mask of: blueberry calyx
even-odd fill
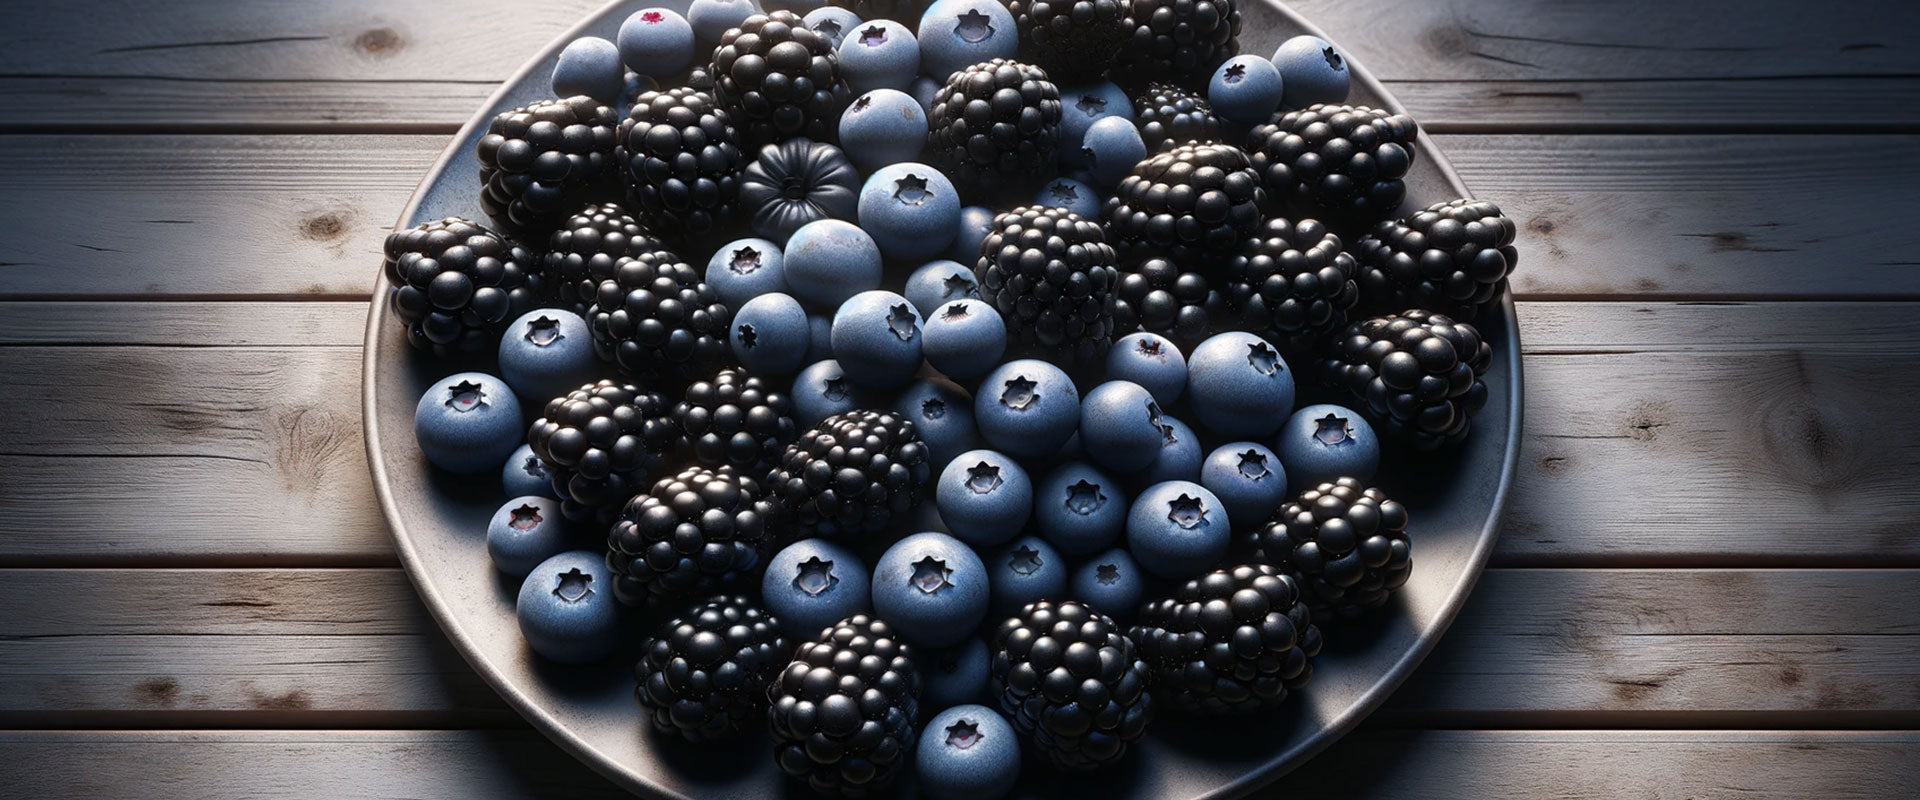
[[[832,572],[833,562],[821,560],[817,555],[797,565],[796,575],[792,582],[793,586],[809,596],[818,596],[831,588],[839,582],[839,578]]]
[[[946,745],[962,750],[969,749],[980,741],[984,737],[979,733],[977,724],[973,721],[962,719],[946,729],[947,733]]]
[[[525,340],[537,347],[548,347],[566,337],[559,331],[559,321],[543,315],[531,322],[525,335]]]
[[[1280,363],[1278,353],[1270,346],[1263,342],[1249,343],[1248,363],[1263,375],[1272,376],[1278,372]]]
[[[1006,382],[1000,400],[1002,404],[1015,411],[1023,411],[1033,406],[1038,399],[1037,383],[1022,375]]]
[[[1106,504],[1107,499],[1101,492],[1099,486],[1083,479],[1069,486],[1065,506],[1068,511],[1084,516],[1093,514]]]
[[[1024,576],[1033,574],[1044,566],[1039,551],[1029,546],[1023,545],[1011,553],[1008,564],[1009,568],[1017,574]]]
[[[837,402],[845,399],[848,395],[848,386],[844,377],[836,377],[826,380],[822,395],[828,400]]]
[[[889,329],[900,341],[910,341],[914,338],[915,328],[914,324],[915,318],[911,306],[907,304],[897,304],[891,307],[887,320]]]
[[[1080,97],[1076,103],[1077,109],[1089,116],[1098,116],[1104,113],[1107,102],[1104,98],[1089,94]]]
[[[757,344],[757,334],[754,330],[751,324],[741,324],[738,329],[741,344],[748,349],[754,348]]]
[[[946,412],[946,405],[944,401],[938,398],[929,398],[922,403],[921,411],[924,418],[931,420],[935,420],[943,418]]]
[[[943,299],[951,299],[957,296],[963,298],[979,298],[976,285],[971,281],[957,274],[947,276],[943,284]],[[956,319],[966,315],[966,310],[962,306],[959,316],[955,316],[953,307],[948,309],[948,319]]]
[[[1239,82],[1245,78],[1246,68],[1243,64],[1233,64],[1228,67],[1225,72],[1223,78],[1223,82],[1229,84],[1234,84]]]
[[[903,204],[916,206],[924,204],[932,195],[925,177],[910,173],[896,181],[896,187],[893,193],[893,198]]]
[[[1312,437],[1322,444],[1329,447],[1354,444],[1355,440],[1348,420],[1331,413],[1316,421],[1317,427]]]
[[[1101,564],[1096,569],[1096,580],[1102,585],[1112,585],[1118,582],[1120,578],[1118,566],[1112,564]]]
[[[1329,46],[1323,50],[1322,54],[1331,69],[1338,71],[1344,69],[1343,59],[1336,51],[1333,47]]]
[[[1168,519],[1182,529],[1191,530],[1207,524],[1206,516],[1207,512],[1201,500],[1183,492],[1179,497],[1169,503]]]
[[[733,253],[728,267],[733,273],[741,275],[749,275],[759,270],[762,266],[762,254],[754,248],[749,246],[740,248]]]
[[[983,495],[988,494],[1000,487],[1004,482],[1001,476],[1001,468],[983,461],[967,469],[968,477],[965,484],[973,493]]]
[[[1271,472],[1266,463],[1266,456],[1256,450],[1250,449],[1240,454],[1238,469],[1239,473],[1244,477],[1251,480],[1260,480],[1269,476]]]
[[[970,10],[966,13],[958,16],[954,33],[965,42],[969,44],[976,44],[984,41],[991,37],[995,31],[986,15],[977,10]]]
[[[556,597],[567,603],[577,603],[594,593],[589,584],[593,581],[592,576],[582,572],[577,566],[568,571],[557,576],[557,583],[553,593]]]
[[[862,32],[859,41],[863,46],[874,47],[884,44],[887,40],[886,30],[878,25],[868,27]]]
[[[543,521],[538,509],[531,504],[524,504],[510,511],[508,525],[516,530],[525,531],[530,530]]]
[[[445,404],[456,411],[464,413],[476,410],[487,405],[485,394],[480,385],[471,381],[464,381],[449,388],[449,397]]]
[[[925,594],[936,594],[940,589],[952,586],[951,577],[952,570],[947,567],[944,561],[928,555],[913,564],[913,573],[909,579],[909,585],[918,589]]]

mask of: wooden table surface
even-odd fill
[[[1795,3],[1742,0],[1310,0],[1294,3],[1409,105],[1477,195],[1497,201],[1522,224],[1518,293],[1528,384],[1522,465],[1494,563],[1438,651],[1366,727],[1284,781],[1303,797],[1916,797],[1920,788],[1920,274],[1920,15],[1898,0]],[[0,795],[23,797],[525,797],[619,793],[526,727],[453,653],[400,571],[370,485],[359,422],[362,324],[384,233],[447,138],[507,75],[601,0],[435,2],[431,0],[218,0],[181,4],[69,0],[13,5],[0,62],[0,512]]]

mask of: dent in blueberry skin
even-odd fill
[[[582,37],[571,42],[559,54],[551,79],[551,86],[556,97],[585,95],[611,107],[622,99],[626,73],[619,49],[613,42],[597,37]]]
[[[1215,113],[1228,121],[1248,126],[1265,122],[1281,105],[1283,94],[1283,77],[1272,61],[1258,55],[1240,55],[1226,61],[1214,72],[1208,87],[1208,100]]]
[[[957,380],[973,380],[998,365],[1007,345],[1007,333],[1004,321],[993,307],[979,299],[962,299],[937,306],[925,322],[926,340],[923,346],[923,354],[929,364],[946,375]]]
[[[1200,483],[1215,494],[1223,504],[1229,516],[1243,530],[1252,528],[1267,520],[1288,498],[1288,476],[1281,459],[1273,450],[1257,443],[1241,441],[1223,445],[1210,453],[1202,466]]]
[[[838,128],[841,144],[848,157],[864,171],[873,172],[893,163],[913,161],[921,155],[928,133],[926,111],[911,97],[896,89],[880,88],[863,94],[850,103],[842,113]]]
[[[1135,472],[1146,468],[1157,459],[1164,433],[1160,425],[1161,405],[1144,387],[1128,381],[1108,381],[1088,392],[1082,403],[1079,429],[1080,443],[1089,458],[1102,467],[1124,473]]]
[[[835,314],[831,332],[832,347],[846,377],[860,385],[881,389],[895,388],[911,380],[921,365],[923,336],[920,315],[905,298],[892,292],[875,290],[861,293],[846,301]]]
[[[1060,208],[1089,219],[1098,220],[1100,212],[1099,198],[1092,187],[1081,181],[1068,177],[1056,177],[1040,188],[1034,199],[1034,204],[1042,206]]]
[[[1027,604],[1041,600],[1057,600],[1065,595],[1070,571],[1065,560],[1052,546],[1038,536],[1022,536],[1004,546],[987,558],[991,595],[990,611],[997,617],[1011,616]]]
[[[923,13],[918,29],[922,72],[944,82],[953,73],[971,65],[999,58],[1014,59],[1018,54],[1018,35],[1011,13],[997,0],[938,0]]]
[[[871,611],[871,577],[864,562],[843,546],[823,539],[811,538],[794,542],[773,555],[762,576],[761,589],[762,603],[794,640],[812,641],[825,629],[845,618]]]
[[[1088,559],[1074,570],[1069,580],[1068,596],[1093,607],[1123,624],[1130,623],[1145,599],[1146,589],[1146,578],[1128,551],[1122,548],[1113,548]]]
[[[979,261],[984,240],[993,231],[996,212],[983,206],[962,207],[955,238],[947,256],[954,261],[971,267]]]
[[[510,497],[535,496],[559,499],[553,488],[551,470],[538,458],[529,444],[522,444],[508,458],[502,469],[502,484],[505,494]]]
[[[730,327],[729,342],[736,359],[751,373],[781,375],[792,374],[808,363],[807,356],[812,342],[808,316],[798,300],[787,294],[776,292],[757,296],[739,306]]]
[[[895,625],[904,640],[917,647],[945,647],[955,645],[972,635],[986,616],[989,599],[989,580],[984,565],[973,551],[957,539],[944,534],[927,532],[905,537],[887,549],[876,564],[872,581],[872,601],[877,614]]]
[[[981,299],[971,265],[948,259],[937,259],[926,263],[915,269],[906,282],[903,294],[915,305],[925,319],[930,317],[942,304],[963,299]]]
[[[918,379],[907,386],[895,400],[893,411],[914,423],[916,430],[929,452],[929,464],[936,472],[960,454],[977,448],[978,434],[973,418],[973,402],[971,394],[949,379],[935,376]]]
[[[587,664],[604,660],[620,642],[619,608],[605,562],[598,553],[583,550],[560,553],[538,564],[526,576],[517,595],[516,614],[523,637],[533,652],[548,660],[566,664]]]
[[[1179,419],[1163,413],[1160,418],[1162,444],[1159,454],[1151,465],[1140,472],[1126,476],[1130,487],[1141,489],[1164,481],[1199,481],[1204,452],[1193,429]]]
[[[865,92],[880,88],[906,89],[920,72],[920,50],[916,38],[903,24],[890,20],[864,21],[835,48],[842,75],[854,92]]]
[[[729,243],[717,249],[707,263],[704,275],[705,281],[729,307],[737,309],[755,297],[774,292],[789,292],[784,270],[784,254],[780,245],[764,238],[742,238]]]
[[[629,69],[640,75],[661,79],[679,75],[692,63],[695,52],[695,36],[693,27],[685,17],[669,9],[655,7],[643,9],[632,14],[622,24],[617,35],[617,45],[621,59]]]
[[[1271,60],[1281,77],[1284,90],[1282,104],[1284,108],[1299,109],[1322,103],[1338,104],[1345,101],[1350,90],[1351,70],[1343,51],[1322,39],[1308,35],[1299,35],[1284,41],[1276,50]]]
[[[983,382],[975,397],[975,419],[984,440],[995,449],[1020,459],[1038,459],[1052,455],[1077,432],[1080,416],[1080,396],[1070,377],[1057,366],[1034,359],[1021,359],[1006,363],[993,370]]]
[[[1088,131],[1096,122],[1109,117],[1131,121],[1135,119],[1135,113],[1130,99],[1119,86],[1108,80],[1086,86],[1061,89],[1062,117],[1060,128],[1061,138],[1060,154],[1063,166],[1073,169],[1083,169],[1089,166],[1081,147]]]
[[[1296,493],[1349,476],[1369,486],[1378,468],[1381,456],[1379,440],[1370,424],[1359,414],[1343,406],[1321,404],[1303,407],[1290,416],[1277,437],[1276,448],[1281,462],[1285,464],[1292,492]]]
[[[1188,359],[1188,402],[1199,424],[1211,431],[1226,437],[1265,438],[1276,432],[1285,421],[1281,414],[1292,410],[1295,392],[1294,379],[1278,349],[1261,337],[1247,332],[1226,332],[1209,338],[1196,347]]]
[[[934,716],[922,731],[915,755],[920,790],[933,800],[997,800],[1011,792],[1020,774],[1020,745],[1011,725],[996,712],[982,705],[969,704],[952,707]]]
[[[868,233],[852,223],[837,219],[824,219],[807,223],[793,232],[784,249],[784,271],[792,294],[803,302],[821,310],[836,310],[848,299],[861,292],[878,288],[882,280],[883,266],[880,248]]]
[[[1130,508],[1127,527],[1127,543],[1138,564],[1149,573],[1171,580],[1184,580],[1204,573],[1225,555],[1231,542],[1231,519],[1220,500],[1203,486],[1187,481],[1168,481],[1149,487],[1136,498]]]
[[[868,391],[847,378],[837,360],[830,359],[813,363],[801,371],[796,377],[790,396],[794,406],[794,420],[800,428],[810,428],[828,417],[867,406]]]
[[[1164,409],[1170,407],[1184,395],[1188,377],[1187,360],[1178,347],[1165,336],[1150,332],[1139,332],[1120,338],[1109,351],[1107,362],[1109,379],[1131,381],[1147,389]]]
[[[1096,121],[1087,131],[1081,142],[1081,161],[1088,175],[1100,186],[1110,189],[1116,186],[1131,173],[1135,165],[1147,157],[1147,148],[1138,128],[1132,120],[1116,117],[1108,117]]]
[[[985,696],[989,680],[990,656],[984,640],[976,636],[956,646],[926,652],[916,657],[922,676],[923,689],[921,699],[922,713],[980,701]]]
[[[885,257],[898,261],[919,262],[947,250],[959,225],[961,208],[958,192],[946,175],[928,165],[914,162],[902,162],[881,167],[868,178],[860,194],[857,215],[860,224],[872,237]]]
[[[1119,538],[1124,529],[1130,501],[1127,493],[1117,481],[1091,464],[1079,461],[1070,461],[1055,468],[1042,477],[1034,489],[1034,521],[1037,532],[1062,552],[1070,556],[1079,556],[1106,548]]]
[[[803,17],[803,25],[823,36],[836,49],[844,43],[846,36],[861,24],[861,18],[849,9],[840,6],[826,5],[807,12]]]
[[[948,462],[936,480],[935,500],[943,523],[956,539],[977,547],[997,545],[1013,539],[1024,527],[1032,511],[1033,493],[1030,478],[1022,467],[1006,455],[991,450],[979,449],[963,453]]]
[[[526,313],[509,325],[502,337],[498,352],[498,361],[502,379],[530,404],[541,404],[595,379],[601,363],[594,352],[591,335],[586,322],[573,312],[555,309],[540,309]]]
[[[491,561],[499,572],[522,579],[542,562],[566,550],[569,538],[559,501],[543,496],[526,495],[516,497],[503,505],[490,517],[486,537],[486,546]]]
[[[437,382],[424,393],[415,407],[415,433],[417,442],[428,461],[441,469],[457,474],[472,474],[500,469],[505,459],[521,444],[526,430],[518,400],[505,382],[485,373],[465,372],[449,376]]]

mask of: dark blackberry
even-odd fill
[[[732,360],[727,338],[732,314],[696,270],[670,251],[660,250],[633,257],[622,256],[615,262],[613,276],[600,282],[588,320],[597,353],[630,376],[643,381],[663,380],[676,383],[702,376]]]
[[[508,231],[542,233],[556,226],[587,202],[615,196],[619,185],[615,168],[616,132],[619,121],[612,108],[584,95],[563,99],[541,101],[496,115],[476,147],[481,185],[480,200],[483,211],[498,225]]]
[[[1353,248],[1360,265],[1358,274],[1360,293],[1368,309],[1382,311],[1418,307],[1446,314],[1458,320],[1473,321],[1484,308],[1497,302],[1507,289],[1508,277],[1517,263],[1516,226],[1493,202],[1460,199],[1433,204],[1403,221],[1382,221]]]
[[[1106,201],[1103,210],[1109,241],[1126,265],[1158,255],[1169,259],[1186,271],[1195,271],[1203,264],[1228,258],[1259,228],[1267,198],[1245,152],[1235,147],[1219,144],[1180,145],[1142,160]]]
[[[760,482],[726,468],[716,471],[701,467],[691,467],[656,482],[646,493],[632,497],[608,533],[606,560],[616,578],[615,593],[627,605],[660,607],[683,600],[746,588],[777,531],[777,508],[768,500]]]
[[[1220,141],[1220,122],[1205,97],[1169,83],[1154,82],[1134,98],[1138,128],[1149,153],[1158,152],[1180,144],[1212,142]]]
[[[1437,313],[1416,309],[1352,322],[1322,366],[1327,382],[1352,394],[1385,434],[1418,450],[1429,450],[1464,440],[1471,428],[1471,419],[1488,400],[1488,390],[1481,378],[1492,363],[1492,351],[1474,326]]]
[[[739,200],[742,211],[749,216],[755,234],[777,242],[785,242],[794,231],[808,223],[829,218],[851,220],[856,217],[858,197],[863,179],[840,147],[803,138],[795,138],[763,147],[754,161],[748,164],[743,175]]]
[[[795,539],[811,536],[843,536],[881,531],[893,522],[907,519],[920,503],[931,469],[927,450],[911,421],[889,412],[861,409],[830,416],[788,446],[779,465],[769,478],[774,496],[790,513]]]
[[[619,128],[617,158],[624,168],[629,201],[657,231],[698,238],[725,224],[734,206],[745,161],[731,117],[709,94],[685,86],[641,95]]]
[[[1030,604],[1000,625],[993,636],[994,655],[991,666],[992,693],[1016,729],[1060,770],[1087,771],[1116,763],[1125,754],[1128,744],[1139,739],[1154,715],[1153,699],[1147,688],[1150,673],[1135,645],[1112,619],[1081,603],[1042,601]]]
[[[542,278],[552,289],[557,302],[583,317],[587,316],[596,297],[600,283],[613,277],[617,260],[622,257],[634,257],[665,248],[664,244],[641,225],[619,203],[591,204],[568,219],[549,238],[548,249],[542,259]]]
[[[1133,0],[1004,0],[1019,33],[1020,59],[1045,69],[1056,81],[1073,85],[1098,80],[1137,26],[1132,18]]]
[[[780,456],[796,436],[792,405],[787,395],[770,387],[738,367],[721,369],[713,378],[692,383],[685,389],[684,398],[671,412],[698,462],[710,467],[731,466],[748,475],[763,475],[779,462]]]
[[[1416,155],[1417,125],[1411,117],[1368,107],[1320,104],[1301,110],[1277,113],[1270,121],[1255,127],[1248,138],[1248,151],[1266,189],[1276,203],[1286,203],[1296,215],[1322,220],[1343,229],[1362,228],[1393,212],[1405,197],[1405,177]]]
[[[537,305],[542,282],[534,272],[535,257],[507,239],[471,221],[456,216],[389,233],[385,240],[383,267],[392,286],[390,303],[404,324],[409,343],[416,348],[436,352],[477,352],[497,347],[500,333],[510,321]]]
[[[1311,659],[1319,653],[1323,642],[1295,579],[1264,563],[1219,570],[1186,582],[1173,597],[1146,603],[1132,632],[1143,659],[1153,671],[1157,698],[1177,708],[1211,714],[1236,714],[1275,707],[1308,682],[1312,673]]]
[[[1351,618],[1384,604],[1390,592],[1405,584],[1411,572],[1410,540],[1407,535],[1408,513],[1402,505],[1387,498],[1380,490],[1364,487],[1355,478],[1343,477],[1301,493],[1252,534],[1257,558],[1294,577],[1314,619]]]
[[[992,59],[954,72],[936,93],[929,115],[929,155],[962,190],[979,194],[1019,192],[1037,182],[1051,178],[1057,168],[1056,156],[1062,112],[1058,89],[1042,68],[1006,59]]]
[[[1123,336],[1135,330],[1143,330],[1165,335],[1185,349],[1189,349],[1212,334],[1217,319],[1224,313],[1224,300],[1217,288],[1202,273],[1182,270],[1166,258],[1151,257],[1123,270],[1119,280],[1114,308],[1115,336]]]
[[[528,445],[550,471],[552,483],[568,518],[608,520],[628,499],[650,486],[666,459],[678,448],[682,435],[670,418],[668,401],[658,393],[644,391],[633,385],[602,379],[549,401],[528,432]]]
[[[817,793],[844,797],[864,797],[887,788],[912,755],[921,682],[911,650],[883,620],[859,614],[821,632],[816,640],[803,643],[772,686],[769,717],[774,756],[779,768]]]
[[[754,148],[801,135],[819,141],[835,141],[841,111],[850,93],[841,75],[831,41],[806,26],[801,17],[783,9],[748,17],[740,26],[725,33],[712,55],[711,68],[715,84],[714,97],[733,114],[744,144]]]
[[[1116,258],[1099,224],[1060,208],[1030,206],[997,215],[984,241],[974,274],[986,299],[1004,316],[1013,341],[1064,356],[1073,363],[1090,363],[1103,358],[1112,339]]]
[[[1115,80],[1125,85],[1143,85],[1151,81],[1169,81],[1194,90],[1202,89],[1220,64],[1240,52],[1237,37],[1241,27],[1241,16],[1233,0],[1135,0],[1132,15],[1135,27],[1116,55],[1112,70]]]
[[[776,619],[743,595],[714,597],[661,626],[645,643],[643,654],[635,666],[636,698],[657,730],[697,742],[735,738],[765,718],[769,688],[788,662],[790,652]]]
[[[1319,344],[1338,333],[1346,324],[1348,311],[1356,304],[1360,293],[1354,279],[1357,270],[1353,258],[1342,250],[1341,240],[1318,221],[1304,218],[1296,223],[1280,216],[1268,219],[1226,265],[1227,275],[1223,290],[1227,306],[1240,316],[1238,327],[1252,331],[1289,352],[1303,354],[1315,351]]]

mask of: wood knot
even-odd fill
[[[383,27],[367,31],[356,38],[355,43],[356,48],[365,53],[378,56],[388,55],[402,47],[404,43],[399,34],[392,29]]]
[[[1534,217],[1527,224],[1528,229],[1533,232],[1545,235],[1551,235],[1555,230],[1555,223],[1550,219],[1543,217]]]
[[[345,232],[347,226],[345,221],[339,214],[328,212],[310,218],[304,221],[301,227],[302,237],[319,242],[337,238]]]
[[[1653,402],[1641,404],[1630,413],[1626,422],[1626,432],[1629,437],[1638,441],[1654,441],[1658,436],[1660,430],[1671,424],[1671,409],[1664,403]]]
[[[1567,457],[1554,455],[1542,457],[1538,460],[1537,465],[1542,472],[1550,476],[1560,476],[1567,468]]]
[[[169,677],[150,679],[135,686],[135,692],[140,701],[144,704],[170,706],[174,704],[180,691],[180,685],[176,679]]]

